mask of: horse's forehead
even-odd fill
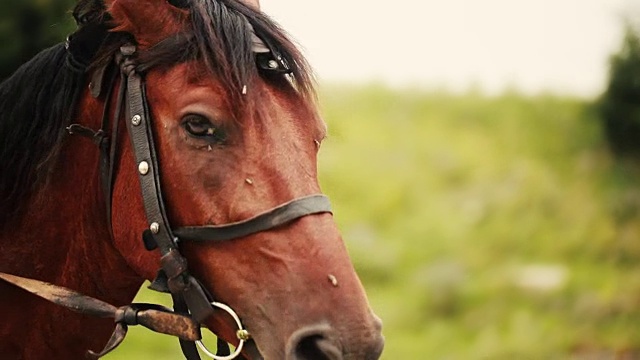
[[[182,10],[170,5],[167,1],[151,0],[107,0],[106,4],[110,13],[117,25],[114,31],[121,31],[131,33],[136,39],[139,45],[144,48],[151,46],[183,30],[189,18],[188,12]]]

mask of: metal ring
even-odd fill
[[[239,343],[237,347],[234,352],[230,355],[226,356],[219,356],[213,353],[205,346],[201,340],[195,341],[198,346],[206,355],[215,360],[230,360],[234,359],[239,356],[243,348],[244,344],[246,340],[239,337]],[[229,306],[222,303],[212,302],[211,305],[215,307],[219,308],[225,311],[233,318],[237,325],[238,329],[237,334],[241,332],[246,332],[237,314]]]

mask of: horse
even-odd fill
[[[90,352],[95,359],[114,349],[122,340],[128,326],[141,324],[160,332],[178,334],[187,360],[201,358],[193,343],[199,340],[201,326],[236,348],[234,356],[247,359],[379,359],[384,344],[380,319],[373,313],[317,179],[317,155],[327,130],[319,114],[312,71],[303,56],[279,25],[262,12],[258,0],[80,0],[73,12],[79,28],[64,42],[39,53],[0,85],[0,324],[0,359],[81,359]],[[130,302],[147,279],[154,290],[170,293],[176,304],[173,309]]]

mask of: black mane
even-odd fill
[[[23,66],[13,75],[0,84],[0,230],[11,220],[20,215],[30,196],[45,182],[55,163],[65,134],[65,128],[72,118],[86,81],[86,72],[111,60],[122,44],[135,41],[131,34],[109,31],[117,25],[106,11],[103,0],[81,0],[73,11],[80,28],[69,38],[68,51],[63,43],[44,51]],[[259,77],[276,84],[290,86],[283,76],[262,72],[256,67],[256,57],[253,51],[254,32],[290,70],[288,79],[297,93],[310,105],[314,101],[313,76],[304,58],[282,29],[267,16],[237,0],[173,0],[172,4],[185,8],[191,15],[191,28],[174,39],[169,39],[139,54],[139,66],[141,70],[159,66],[169,66],[187,60],[203,60],[209,72],[218,78],[226,88],[233,102],[240,107],[255,94],[243,95],[243,88],[250,85]]]
[[[196,40],[194,44],[210,70],[225,82],[228,88],[234,90],[237,95],[241,92],[243,85],[250,84],[256,72],[256,61],[252,41],[252,30],[273,52],[281,57],[283,62],[291,71],[290,78],[300,94],[306,98],[313,94],[313,75],[305,59],[278,24],[263,13],[259,12],[237,0],[217,0],[212,1],[188,1]]]
[[[73,116],[77,101],[84,83],[84,75],[73,70],[67,66],[67,54],[63,43],[42,52],[20,68],[10,77],[0,84],[0,230],[7,221],[17,216],[23,206],[22,202],[34,191],[36,186],[45,180],[60,148],[65,132],[65,125]]]

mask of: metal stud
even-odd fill
[[[149,165],[146,161],[142,161],[141,163],[140,161],[138,168],[139,172],[141,175],[145,175],[148,174],[149,170]]]
[[[236,335],[239,340],[248,341],[250,338],[251,337],[249,332],[247,330],[243,329],[236,331]]]
[[[154,234],[158,234],[160,229],[160,225],[156,222],[155,222],[150,225],[150,231]]]
[[[137,126],[141,124],[141,121],[142,119],[140,115],[136,115],[134,116],[133,116],[131,121],[134,126]]]
[[[268,67],[271,69],[277,69],[279,66],[278,62],[275,60],[270,60],[268,63]]]

